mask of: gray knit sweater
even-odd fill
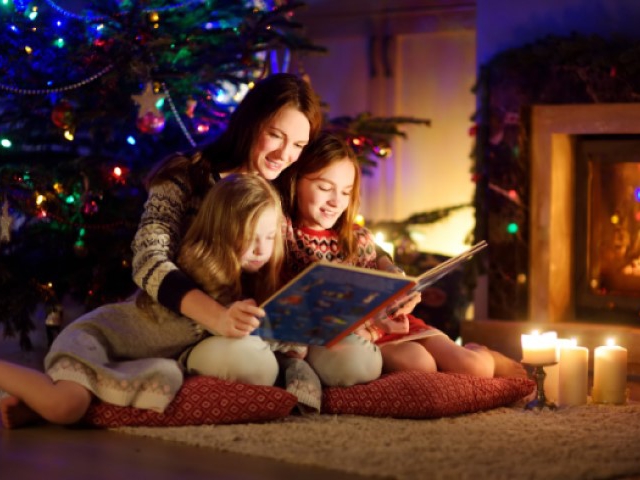
[[[179,313],[181,300],[187,292],[199,287],[194,281],[180,270],[174,262],[181,241],[202,202],[202,198],[193,194],[186,174],[181,177],[176,177],[171,180],[155,185],[150,188],[138,228],[132,243],[133,256],[132,271],[134,282],[162,305]]]

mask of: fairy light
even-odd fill
[[[9,148],[12,146],[12,142],[8,139],[6,138],[4,138],[0,140],[0,145],[5,148]]]
[[[3,84],[0,84],[0,90],[8,91],[8,92],[21,95],[44,95],[54,93],[58,93],[66,91],[74,90],[94,81],[109,72],[114,67],[113,65],[109,65],[99,72],[83,80],[76,83],[55,88],[39,89],[24,89]],[[31,47],[25,47],[25,50],[29,49],[26,53],[31,53]]]
[[[74,133],[70,130],[65,130],[64,134],[63,135],[65,139],[69,141],[73,141],[75,137],[74,138]]]

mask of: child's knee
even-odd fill
[[[382,357],[379,348],[370,342],[356,335],[350,335],[343,340],[330,348],[320,347],[310,347],[307,359],[325,385],[330,386],[349,386],[374,380],[380,376],[382,369]]]
[[[248,336],[241,338],[230,338],[218,336],[214,336],[206,339],[196,345],[190,353],[187,362],[188,373],[212,376],[222,379],[256,385],[274,385],[278,374],[278,364],[274,354],[263,340],[256,336]]]
[[[39,415],[49,422],[60,425],[71,425],[80,421],[86,413],[90,405],[92,399],[92,395],[88,390],[74,382],[61,381],[57,383],[55,387],[61,395],[52,395],[48,404],[37,411]]]

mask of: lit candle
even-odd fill
[[[559,363],[558,364],[548,366],[545,369],[546,377],[545,375],[544,386],[545,394],[548,401],[552,403],[558,403],[559,370]],[[563,338],[561,339],[557,339],[557,356],[558,362],[561,361],[560,356],[562,345],[568,345],[574,342],[574,340]]]
[[[577,346],[577,340],[573,339],[568,342],[562,342],[559,347],[558,396],[558,404],[563,406],[578,405],[586,404],[588,395],[588,362],[589,352],[586,347]]]
[[[523,355],[521,362],[536,365],[545,365],[557,362],[557,332],[546,332],[541,334],[537,331],[533,331],[531,335],[521,334],[522,351]]]
[[[595,348],[594,353],[594,382],[592,394],[594,403],[599,403],[622,404],[626,403],[627,359],[627,350],[621,346],[617,346],[613,340],[609,339],[606,345]]]

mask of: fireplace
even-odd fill
[[[574,220],[575,226],[574,262],[575,310],[578,318],[600,320],[604,309],[607,313],[607,320],[626,323],[637,323],[640,304],[640,135],[579,135],[576,140],[576,183]]]
[[[593,146],[597,152],[610,140],[609,136],[628,142],[639,142],[627,135],[640,135],[640,104],[537,105],[532,108],[531,129],[531,163],[529,311],[531,320],[556,322],[569,321],[596,321],[602,323],[638,323],[640,303],[638,284],[623,275],[612,275],[612,262],[601,257],[605,248],[622,248],[626,240],[620,237],[636,233],[625,226],[606,234],[601,229],[615,221],[605,206],[587,197],[599,192],[600,196],[610,192],[602,176],[624,175],[625,169],[634,169],[629,158],[616,167],[605,161],[596,161],[578,166],[579,151]],[[589,216],[577,215],[575,210],[590,205]],[[577,182],[578,177],[591,178],[590,186]],[[576,262],[576,252],[580,252],[581,260]],[[594,181],[600,182],[598,189],[594,190]],[[632,257],[626,257],[633,267]],[[623,222],[622,215],[616,220]],[[612,242],[606,246],[601,242]]]

